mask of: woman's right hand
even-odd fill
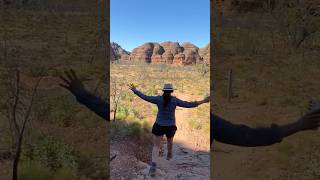
[[[132,83],[130,84],[128,84],[130,90],[134,91],[135,89],[136,91],[136,86]]]
[[[60,74],[60,79],[65,83],[60,83],[59,85],[64,88],[68,90],[73,94],[77,96],[78,95],[83,94],[85,91],[84,85],[83,85],[81,80],[77,77],[76,73],[71,69],[72,70],[66,71],[65,72],[65,76],[61,75]]]

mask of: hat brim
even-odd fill
[[[176,89],[161,89],[164,91],[174,91]]]

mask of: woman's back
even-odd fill
[[[176,125],[175,124],[175,112],[177,104],[177,98],[173,96],[172,96],[169,102],[165,105],[164,98],[163,96],[158,96],[158,100],[159,99],[157,104],[158,110],[156,121],[159,125],[166,126]]]
[[[158,109],[157,117],[156,119],[156,123],[163,126],[170,126],[175,125],[175,112],[176,106],[178,106],[188,108],[197,107],[199,103],[195,102],[189,102],[181,100],[175,96],[171,96],[171,97],[167,104],[165,106],[164,103],[165,103],[164,96],[148,96],[135,89],[133,92],[141,98],[149,102],[157,105]]]

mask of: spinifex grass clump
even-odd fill
[[[62,168],[66,168],[74,170],[78,169],[77,168],[76,155],[72,148],[67,145],[60,140],[50,137],[46,137],[42,138],[36,143],[29,145],[25,145],[25,148],[23,152],[22,157],[23,161],[27,163],[34,163],[39,164],[43,167],[47,167],[51,171],[56,171]]]

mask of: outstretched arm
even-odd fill
[[[203,99],[204,100],[191,102],[181,100],[177,98],[177,106],[183,107],[186,108],[190,108],[197,107],[197,106],[202,104],[205,103],[209,102],[210,98],[211,97],[207,97]]]
[[[210,120],[210,126],[211,131],[210,136],[211,145],[213,140],[216,140],[223,143],[241,146],[264,146],[273,144],[281,141],[280,132],[278,126],[272,126],[269,128],[251,128],[247,126],[238,124],[233,124],[223,119],[222,118],[211,113]]]
[[[109,104],[104,101],[101,99],[97,97],[86,91],[83,92],[85,93],[78,95],[76,95],[76,98],[78,102],[84,105],[92,111],[94,112],[101,117],[106,120],[111,120],[107,118],[109,111]]]
[[[135,94],[141,98],[142,99],[146,101],[151,103],[156,104],[158,103],[159,99],[157,96],[148,96],[137,90],[135,86],[132,84],[129,85],[130,90],[132,90],[134,94]]]
[[[60,76],[60,77],[64,82],[64,84],[58,84],[62,87],[63,87],[71,92],[76,98],[78,102],[84,105],[92,111],[104,119],[107,120],[107,115],[109,111],[109,104],[97,97],[88,92],[84,87],[84,86],[77,76],[73,70],[70,70],[70,72],[65,71],[65,73],[66,77]]]
[[[278,142],[281,142],[282,139],[286,137],[301,131],[308,130],[313,130],[319,128],[320,116],[320,111],[305,115],[301,118],[295,122],[283,125],[272,125],[268,128],[253,128],[243,125],[237,124],[233,124],[211,113],[210,121],[211,129],[210,137],[210,141],[216,140],[223,143],[241,146],[246,146],[250,147],[259,146],[264,146],[271,145]]]

